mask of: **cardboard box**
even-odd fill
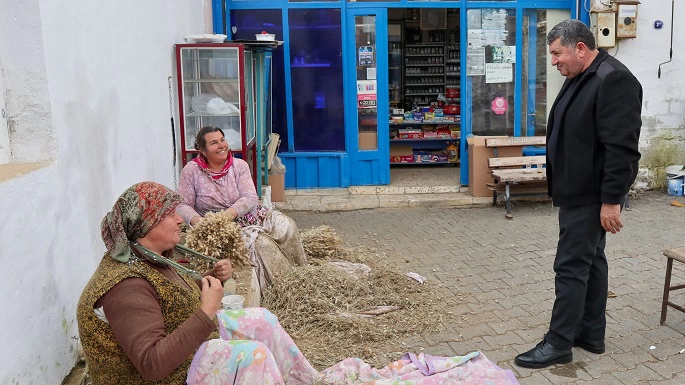
[[[437,126],[439,127],[436,131],[438,139],[439,138],[451,138],[451,131],[446,127],[448,126]]]
[[[431,155],[427,154],[414,154],[415,162],[424,163],[430,163],[431,161]]]
[[[285,190],[284,186],[285,174],[270,174],[268,177],[268,184],[271,188],[271,202],[285,202]]]
[[[413,150],[412,146],[408,145],[391,145],[390,148],[390,155],[393,156],[413,156]]]
[[[426,163],[447,162],[447,157],[444,151],[414,151],[414,156],[415,162]]]
[[[414,156],[405,156],[407,155],[399,156],[392,156],[391,154],[390,158],[390,162],[393,163],[413,163],[414,161]]]
[[[414,157],[412,149],[412,146],[402,145],[390,145],[390,161],[394,163],[410,163],[414,162]]]
[[[505,137],[507,136],[476,136],[467,138],[468,148],[469,176],[469,193],[475,197],[487,197],[492,196],[492,191],[488,190],[486,184],[493,182],[491,172],[488,166],[488,158],[494,157],[494,149],[485,147],[485,138]],[[522,146],[514,146],[510,147],[498,147],[498,157],[503,157],[522,156]]]
[[[422,130],[418,129],[398,129],[398,134],[400,139],[419,139],[423,138],[423,134]]]
[[[359,150],[378,150],[377,133],[375,132],[368,132],[361,131],[363,132],[359,132]]]

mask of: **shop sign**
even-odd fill
[[[491,104],[491,109],[495,114],[500,115],[504,114],[507,110],[508,108],[508,104],[507,100],[503,97],[499,96],[494,99]]]
[[[376,94],[370,95],[365,95],[361,94],[363,95],[358,95],[358,107],[361,108],[375,108],[377,105],[377,98]]]
[[[486,83],[506,83],[513,82],[513,67],[512,63],[486,63],[485,66]]]
[[[359,66],[374,66],[374,58],[373,54],[374,48],[373,46],[360,46],[358,50],[358,56]]]
[[[492,46],[492,63],[515,63],[516,51],[515,46]]]
[[[485,47],[467,47],[467,76],[480,76],[485,74]]]
[[[358,80],[357,83],[358,107],[361,108],[375,108],[377,105],[377,85],[376,80]]]

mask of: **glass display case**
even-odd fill
[[[403,90],[402,75],[402,54],[403,36],[402,32],[404,28],[402,21],[394,21],[388,23],[388,40],[389,44],[388,51],[388,66],[389,88],[389,104],[391,108],[402,108],[401,103]]]
[[[177,49],[177,58],[179,85],[179,103],[182,155],[184,164],[199,153],[194,147],[198,130],[204,126],[215,126],[222,129],[232,152],[246,161],[249,157],[247,150],[254,145],[255,137],[254,116],[254,112],[245,114],[246,106],[254,103],[252,86],[246,89],[245,84],[252,84],[254,80],[251,65],[246,68],[245,61],[251,62],[251,58],[244,57],[251,52],[245,52],[242,47],[223,44],[178,44]]]
[[[194,146],[197,134],[200,128],[206,126],[215,126],[222,129],[231,152],[236,156],[246,161],[250,165],[255,185],[259,187],[257,181],[266,180],[268,170],[264,169],[264,161],[266,140],[271,132],[270,107],[272,49],[283,42],[267,42],[245,41],[240,43],[176,44],[176,52],[182,161],[184,165],[199,153]],[[256,189],[261,197],[261,188]]]

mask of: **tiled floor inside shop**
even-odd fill
[[[449,164],[442,164],[438,165],[393,165],[390,169],[390,187],[416,187],[427,186],[431,187],[438,186],[460,186],[459,177],[460,169],[458,164],[453,165]]]

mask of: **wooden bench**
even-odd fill
[[[671,291],[677,290],[685,288],[685,284],[671,286],[671,276],[674,260],[685,263],[685,247],[679,247],[681,248],[666,249],[663,253],[667,258],[667,266],[664,287],[660,324],[663,325],[665,321],[668,307],[672,307],[677,310],[685,313],[685,308],[670,301],[669,300],[669,295]]]
[[[488,159],[488,163],[494,182],[487,184],[488,189],[493,190],[493,205],[497,205],[497,194],[503,194],[506,208],[506,218],[513,219],[511,200],[512,194],[521,195],[538,195],[547,192],[546,174],[544,167],[546,160],[545,156],[498,157],[498,148],[518,146],[522,148],[529,146],[545,146],[546,138],[542,136],[526,137],[486,138],[486,147],[493,148],[494,157]]]

